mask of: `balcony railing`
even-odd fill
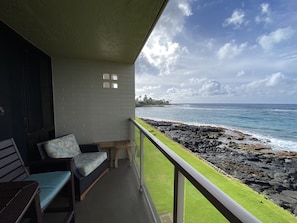
[[[174,173],[174,180],[173,199],[172,203],[173,209],[173,223],[180,223],[184,222],[184,209],[185,179],[186,179],[218,210],[225,218],[231,222],[261,222],[227,195],[191,166],[159,140],[155,137],[147,130],[134,120],[130,119],[133,129],[138,129],[137,133],[135,133],[133,140],[138,139],[140,141],[135,143],[139,145],[140,152],[138,164],[139,172],[140,190],[145,190],[144,175],[144,137],[146,137],[161,153],[173,165]],[[155,213],[155,221],[159,223],[160,219]],[[148,193],[147,198],[150,203],[150,197]],[[154,205],[151,205],[152,210],[154,213]],[[139,133],[139,136],[135,135]]]

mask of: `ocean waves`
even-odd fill
[[[142,107],[136,108],[136,117],[149,118],[157,120],[161,120],[182,122],[186,124],[195,125],[208,125],[227,128],[234,130],[238,130],[251,135],[267,143],[275,150],[297,151],[297,135],[296,131],[297,121],[297,105],[293,105],[245,104],[176,104],[171,106],[159,107]]]

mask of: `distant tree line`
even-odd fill
[[[171,103],[167,100],[163,100],[165,99],[159,100],[157,100],[147,96],[146,94],[144,97],[140,96],[135,99],[135,103],[136,107],[147,106],[159,106],[168,105]]]

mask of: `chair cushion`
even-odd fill
[[[88,175],[94,170],[102,163],[107,159],[107,153],[105,152],[90,152],[88,153],[82,153],[74,157],[74,163],[79,172],[84,176],[86,176]]]
[[[70,171],[53,171],[55,172],[50,172],[34,174],[31,175],[24,180],[29,181],[36,181],[39,183],[40,193],[40,203],[41,209],[42,209],[47,206],[47,205],[57,194],[66,183],[69,179],[71,174]]]
[[[51,140],[45,142],[44,147],[47,154],[50,158],[68,158],[73,157],[81,153],[79,146],[73,134],[71,134]]]

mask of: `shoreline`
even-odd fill
[[[272,143],[272,139],[266,138],[260,135],[254,134],[250,132],[243,130],[236,129],[228,126],[219,125],[205,124],[195,124],[187,123],[180,121],[168,120],[164,119],[140,117],[141,120],[147,121],[145,120],[161,123],[171,123],[175,125],[180,125],[191,126],[201,128],[217,129],[226,131],[221,139],[216,140],[224,142],[228,136],[231,137],[232,141],[237,143],[238,144],[247,144],[251,147],[247,148],[250,149],[254,148],[255,151],[261,151],[264,153],[271,153],[275,154],[293,156],[297,156],[297,148],[296,146],[296,151],[288,149],[287,150],[283,149],[279,149],[273,148],[274,146]]]
[[[183,147],[209,163],[219,171],[238,180],[247,185],[257,192],[265,195],[273,202],[297,216],[297,152],[289,151],[282,151],[272,150],[271,146],[251,135],[235,130],[223,127],[205,126],[198,126],[185,124],[180,122],[162,121],[142,118],[142,120],[157,129],[168,137],[182,145]]]

